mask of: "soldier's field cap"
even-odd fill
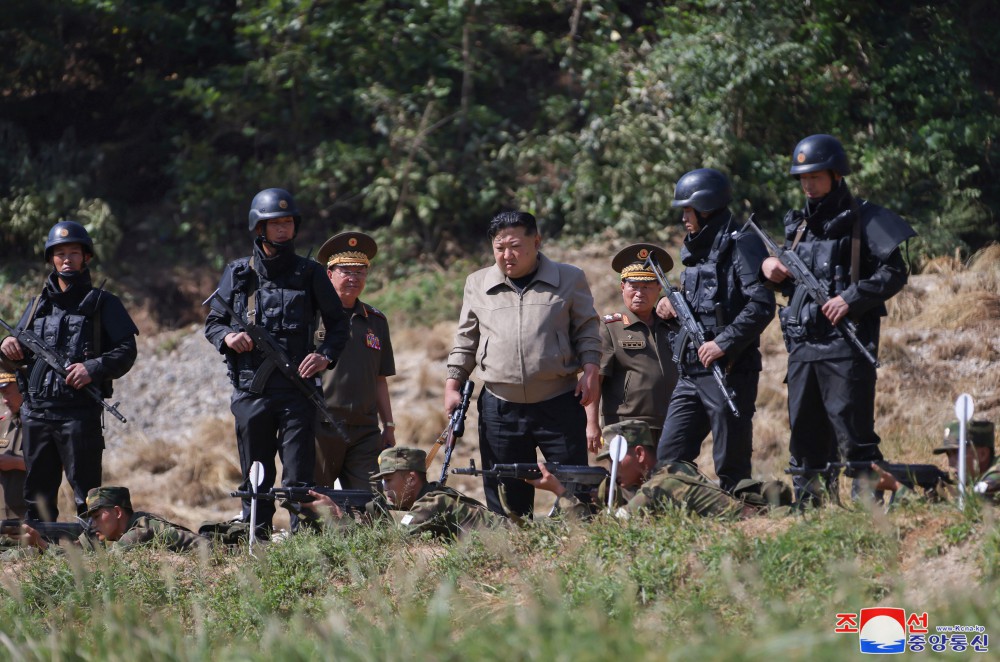
[[[82,517],[91,517],[99,508],[112,507],[117,506],[130,511],[133,510],[130,498],[129,488],[117,486],[100,486],[102,487],[93,488],[87,493],[86,502],[87,510],[83,513]]]
[[[327,240],[321,247],[317,255],[317,261],[330,269],[339,266],[368,267],[377,252],[377,245],[373,237],[361,232],[350,231],[337,234]]]
[[[623,421],[605,426],[602,430],[603,443],[596,457],[597,460],[605,459],[610,457],[609,443],[617,434],[625,438],[629,450],[637,446],[644,446],[651,449],[655,449],[658,441],[653,439],[648,424],[642,421],[634,419],[628,419]]]
[[[420,449],[402,446],[398,446],[384,450],[379,456],[378,461],[379,472],[371,477],[377,479],[383,478],[397,471],[414,471],[422,473],[426,472],[426,452]]]
[[[994,438],[995,430],[993,422],[982,420],[973,420],[966,425],[966,438],[974,447],[994,448]],[[959,440],[960,426],[959,421],[953,421],[946,426],[942,443],[938,448],[934,449],[933,453],[938,454],[953,450],[958,450],[960,446]]]
[[[661,247],[647,243],[637,243],[624,248],[612,259],[612,269],[621,274],[621,280],[642,281],[656,281],[656,276],[644,263],[652,253],[664,273],[668,273],[673,268],[673,262],[668,253]]]

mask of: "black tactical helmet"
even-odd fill
[[[83,225],[74,221],[62,221],[55,224],[50,230],[44,248],[44,256],[47,263],[51,257],[52,249],[59,245],[71,243],[77,243],[82,245],[86,254],[93,255],[94,253],[93,244],[92,240]]]
[[[301,219],[293,198],[286,190],[278,188],[269,188],[258,192],[252,200],[249,215],[249,230],[253,233],[260,221],[265,221],[269,219],[291,216],[294,220],[297,233]]]
[[[806,173],[827,170],[831,170],[841,176],[845,176],[851,173],[846,153],[840,141],[831,135],[823,134],[816,134],[801,140],[796,146],[792,155],[792,164],[790,168],[790,174],[796,176]]]
[[[691,171],[683,175],[677,182],[672,207],[691,207],[700,212],[708,212],[723,208],[732,200],[732,190],[728,178],[722,173],[713,169],[703,168]]]

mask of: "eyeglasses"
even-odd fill
[[[365,278],[368,274],[368,268],[350,268],[336,267],[335,271],[342,276],[348,278]]]
[[[646,290],[659,289],[660,287],[659,283],[655,281],[641,281],[625,280],[624,282],[627,287],[634,290]]]

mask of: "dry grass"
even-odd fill
[[[1000,316],[1000,246],[993,245],[971,257],[967,267],[949,257],[932,263],[922,275],[911,276],[908,286],[888,303],[889,315],[884,319],[876,410],[876,430],[882,438],[885,456],[895,461],[932,462],[940,458],[930,455],[946,423],[953,417],[954,398],[965,391],[973,395],[978,417],[1000,422],[1000,339],[996,329]],[[134,490],[136,505],[192,525],[203,519],[219,519],[237,507],[227,494],[240,480],[232,422],[228,412],[218,412],[219,418],[201,421],[195,437],[200,443],[178,446],[170,436],[136,439],[105,455],[105,481],[128,485]],[[392,325],[397,373],[389,382],[399,443],[429,449],[446,424],[442,403],[446,358],[454,336],[454,320],[430,327]],[[788,428],[785,377],[787,355],[776,319],[764,332],[761,342],[763,361],[754,426],[754,476],[780,478],[787,461]],[[549,251],[550,257],[581,265],[587,271],[602,313],[618,306],[621,300],[605,252],[584,248],[578,261],[572,251]],[[464,436],[456,446],[452,467],[465,466],[470,458],[479,459],[476,406],[471,407]],[[481,482],[452,475],[449,484],[477,498],[482,495]],[[711,474],[711,439],[705,442],[698,464]],[[60,495],[63,512],[72,507],[68,493]],[[438,478],[440,458],[431,466],[431,478]],[[535,506],[543,513],[549,503],[541,496]],[[178,342],[175,335],[164,335],[166,343]]]
[[[971,326],[1000,320],[1000,294],[979,289],[973,290],[961,290],[946,298],[925,304],[923,311],[907,325],[934,327],[950,329],[963,329]]]
[[[968,270],[974,272],[1000,272],[1000,244],[996,243],[992,243],[977,251],[970,259],[968,265]]]

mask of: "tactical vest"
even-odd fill
[[[294,270],[280,276],[281,286],[275,281],[263,278],[254,267],[254,257],[239,260],[234,267],[234,294],[232,304],[234,310],[251,323],[263,327],[285,351],[293,364],[297,366],[307,354],[313,351],[313,326],[316,313],[313,308],[310,283],[313,275],[310,260],[297,256]],[[250,390],[258,369],[263,362],[263,356],[259,351],[228,354],[229,376],[234,386],[242,390]],[[296,388],[276,370],[268,381],[269,385],[280,388]]]
[[[92,288],[75,308],[67,310],[52,304],[43,293],[32,302],[27,322],[27,326],[63,357],[65,366],[101,357],[100,289]],[[22,390],[32,407],[37,408],[40,403],[51,405],[58,403],[60,407],[76,406],[92,408],[96,405],[85,392],[71,387],[41,359],[35,359],[29,370],[26,384],[21,384]],[[104,398],[112,396],[112,385],[109,379],[97,385]]]
[[[805,265],[825,288],[828,296],[832,298],[841,294],[852,284],[852,278],[863,279],[870,277],[878,266],[878,259],[874,256],[867,235],[862,241],[860,228],[869,217],[881,209],[862,201],[860,208],[856,207],[850,221],[828,226],[825,236],[821,237],[808,228],[804,231],[799,241],[795,242],[796,230],[803,217],[799,212],[790,212],[786,219],[786,238]],[[842,336],[822,312],[819,304],[810,297],[804,287],[796,287],[787,306],[778,313],[786,343],[789,349],[796,343],[805,342],[822,344],[842,341]],[[881,317],[887,314],[885,303],[880,303],[865,312],[857,321],[859,339],[867,346],[874,349],[874,339],[878,338]],[[852,236],[858,234],[857,248],[852,247]],[[851,265],[856,252],[857,264]],[[852,265],[856,272],[852,277]]]
[[[692,311],[704,328],[706,340],[711,340],[738,315],[748,301],[739,283],[739,275],[734,266],[735,255],[734,222],[731,220],[719,231],[706,258],[693,265],[686,266],[681,276],[681,289]],[[687,372],[705,372],[691,341],[680,335],[675,342],[675,356],[682,342],[684,353],[680,356],[679,367]],[[748,347],[743,353],[745,355],[753,349]],[[734,358],[739,363],[743,356]]]

